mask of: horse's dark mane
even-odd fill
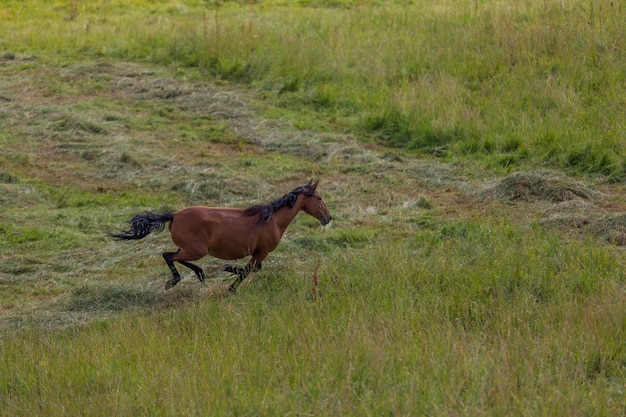
[[[310,195],[313,193],[311,183],[297,188],[277,199],[267,204],[257,205],[250,206],[244,210],[244,215],[249,216],[258,216],[257,223],[262,223],[267,222],[272,218],[273,213],[286,206],[293,208],[299,195],[303,193],[306,195]]]

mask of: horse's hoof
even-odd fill
[[[228,264],[225,264],[221,269],[221,271],[232,273],[234,273],[232,265]]]
[[[177,284],[177,282],[172,279],[171,279],[167,281],[165,285],[165,291],[169,290]]]

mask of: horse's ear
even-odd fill
[[[312,179],[309,184],[311,185],[311,192],[314,192],[316,189],[319,181],[316,181],[314,184]]]

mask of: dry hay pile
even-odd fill
[[[560,203],[568,201],[580,199],[585,200],[591,200],[593,196],[593,191],[585,185],[567,178],[558,177],[554,175],[543,172],[527,173],[523,172],[519,172],[511,175],[498,182],[496,185],[486,190],[483,196],[497,200],[512,201],[520,200],[525,201],[531,201],[535,200],[556,203]]]
[[[545,227],[550,228],[556,228],[565,231],[570,231],[580,236],[585,235],[593,236],[613,245],[620,246],[626,246],[626,215],[609,215],[601,217],[596,217],[583,214],[572,214],[551,218],[540,223]]]
[[[613,215],[592,221],[589,225],[589,231],[594,235],[604,239],[610,243],[619,246],[626,246],[626,215]]]

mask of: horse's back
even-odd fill
[[[218,207],[195,206],[180,210],[174,213],[174,221],[178,220],[186,222],[207,221],[224,221],[237,219],[241,218],[243,214],[243,210],[238,208]]]

